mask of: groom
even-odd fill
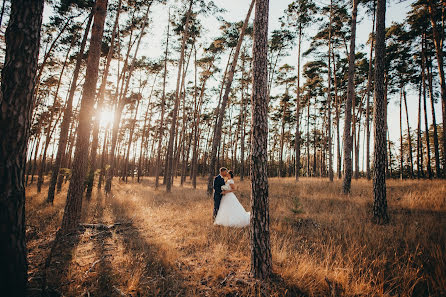
[[[220,174],[214,178],[213,189],[214,187],[214,207],[213,216],[214,220],[216,216],[217,215],[222,197],[222,191],[221,187],[226,184],[225,183],[224,177],[226,177],[228,173],[226,168],[222,167],[221,169],[220,167]]]

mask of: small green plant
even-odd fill
[[[289,209],[295,214],[299,214],[303,213],[303,211],[301,203],[299,197],[294,197],[292,200],[292,207]]]

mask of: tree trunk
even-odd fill
[[[0,192],[2,196],[0,200],[0,254],[0,291],[6,296],[26,296],[27,268],[25,234],[25,201],[24,170],[26,166],[26,153],[30,128],[32,111],[34,100],[35,83],[38,60],[43,7],[44,0],[17,0],[11,2],[11,10],[9,23],[5,35],[6,48],[5,53],[5,60],[1,75],[0,118],[0,136],[1,142],[0,159]]]
[[[122,112],[126,103],[127,98],[126,98],[128,90],[132,76],[137,58],[139,48],[144,31],[147,24],[148,16],[152,2],[150,2],[145,13],[139,37],[134,40],[137,40],[137,44],[135,50],[129,69],[127,71],[127,61],[129,57],[130,50],[132,47],[130,39],[129,42],[129,48],[126,57],[125,63],[123,67],[121,89],[117,99],[116,109],[115,110],[113,127],[112,134],[112,144],[110,152],[110,156],[109,160],[111,164],[108,172],[106,182],[105,189],[106,193],[110,193],[113,179],[116,162],[115,161],[115,152],[117,139],[118,135]],[[127,72],[127,77],[124,76]],[[125,86],[123,85],[125,80]]]
[[[40,193],[42,185],[44,181],[44,173],[47,169],[46,166],[46,162],[47,150],[49,146],[52,136],[54,130],[57,125],[57,120],[52,127],[52,124],[56,106],[58,101],[57,101],[61,83],[64,72],[68,61],[72,46],[74,45],[75,39],[74,37],[67,51],[61,71],[59,75],[58,83],[56,89],[54,96],[53,103],[50,113],[50,116],[46,133],[46,139],[42,161],[39,169],[37,185],[37,192]]]
[[[253,42],[253,82],[251,102],[252,106],[252,134],[251,157],[251,204],[252,208],[251,217],[250,237],[251,245],[251,273],[255,278],[264,279],[268,279],[272,273],[272,260],[270,244],[268,186],[267,163],[268,121],[267,72],[268,24],[268,14],[269,0],[256,0],[255,12]]]
[[[56,155],[56,159],[52,169],[52,174],[48,191],[47,203],[53,203],[56,185],[58,178],[61,180],[57,188],[59,193],[62,183],[62,177],[59,177],[60,168],[65,165],[66,161],[66,157],[65,156],[68,138],[68,134],[71,120],[72,116],[72,107],[74,95],[77,87],[77,82],[81,66],[86,43],[91,24],[93,17],[94,11],[94,7],[90,14],[81,43],[79,52],[76,58],[76,64],[73,72],[73,76],[63,118],[60,129],[58,149]]]
[[[87,63],[86,75],[79,115],[79,120],[78,133],[74,158],[74,165],[72,169],[72,174],[67,195],[67,200],[62,221],[62,225],[61,229],[64,234],[75,229],[76,229],[80,221],[82,202],[82,197],[84,189],[84,182],[88,167],[88,154],[90,134],[90,126],[91,122],[97,83],[99,63],[104,25],[107,9],[107,0],[96,0],[96,8],[90,41],[89,53]]]
[[[212,149],[210,159],[210,163],[208,175],[208,187],[207,189],[208,195],[211,195],[213,190],[213,178],[215,174],[216,169],[217,157],[217,150],[220,145],[221,139],[223,121],[231,87],[240,51],[241,46],[243,41],[245,32],[248,25],[250,16],[255,2],[255,0],[252,0],[247,14],[245,18],[244,23],[242,27],[233,58],[230,70],[226,82],[225,91],[219,111],[218,116],[218,121],[216,126],[214,135],[212,143]]]
[[[424,176],[423,163],[423,150],[421,132],[421,119],[422,99],[422,82],[420,81],[419,91],[418,114],[417,138],[417,178],[419,179]]]
[[[333,183],[333,158],[332,149],[331,120],[332,107],[331,86],[331,53],[332,47],[331,43],[332,25],[332,13],[333,7],[332,0],[330,1],[329,34],[329,38],[328,61],[328,102],[327,101],[328,109],[327,130],[329,157],[329,166],[328,171],[329,181]]]
[[[387,212],[386,185],[386,117],[385,119],[387,105],[384,87],[385,63],[385,22],[386,0],[377,0],[376,23],[376,37],[375,60],[375,87],[374,92],[375,96],[374,101],[374,155],[373,178],[373,193],[374,197],[373,212],[373,222],[379,224],[384,224],[388,222],[389,218]]]
[[[442,175],[442,174],[440,162],[439,145],[437,127],[435,109],[434,103],[433,86],[433,77],[432,72],[431,65],[426,65],[427,75],[429,87],[429,96],[431,105],[432,119],[433,132],[435,161],[436,171],[436,176],[441,179]]]
[[[434,43],[436,51],[436,55],[437,61],[441,92],[442,104],[443,138],[443,176],[446,177],[446,85],[444,69],[443,52],[444,31],[438,30],[434,17],[436,14],[436,7],[433,0],[428,0],[429,7],[429,11],[432,27]]]
[[[372,37],[370,50],[369,61],[368,77],[366,101],[366,176],[369,181],[371,179],[370,162],[370,93],[372,85],[372,78],[373,72],[372,65],[373,55],[375,36],[375,29],[376,7],[376,1],[374,0],[373,5],[373,12],[372,33]]]
[[[403,96],[405,108],[406,117],[406,121],[408,132],[408,138],[409,150],[410,164],[410,168],[411,178],[414,178],[414,170],[413,166],[414,166],[413,162],[412,147],[412,142],[410,128],[409,122],[409,118],[407,106],[407,102],[406,93],[404,89],[403,90]]]
[[[356,28],[357,8],[358,4],[358,0],[353,0],[352,18],[351,25],[351,39],[349,56],[348,79],[347,98],[345,106],[344,133],[343,139],[344,145],[344,169],[343,190],[344,194],[349,194],[351,189],[352,167],[352,137],[351,133],[352,119],[352,103],[354,99],[355,95],[354,77],[355,69],[355,50]]]
[[[424,116],[425,128],[426,147],[427,159],[427,170],[429,179],[433,178],[433,176],[431,166],[431,154],[429,130],[429,127],[427,115],[427,109],[426,88],[426,72],[425,74],[426,66],[426,55],[424,46],[424,42],[422,45],[422,75],[423,97]],[[424,33],[423,35],[423,40],[426,38]]]
[[[172,123],[171,123],[169,139],[166,158],[167,158],[167,162],[165,178],[166,182],[166,192],[171,192],[173,172],[174,150],[173,152],[176,130],[178,110],[180,101],[180,81],[183,71],[183,66],[184,58],[185,54],[186,42],[188,38],[188,33],[190,16],[192,11],[193,0],[190,0],[189,9],[188,9],[185,23],[182,41],[181,51],[178,68],[178,72],[176,85],[175,100],[174,107],[172,113]]]
[[[100,112],[102,108],[105,94],[105,90],[111,61],[113,57],[114,45],[116,33],[118,27],[121,5],[121,0],[119,0],[116,16],[113,28],[112,33],[109,50],[107,54],[105,68],[102,77],[101,85],[97,97],[98,97],[97,102],[96,110],[94,116],[95,118],[93,126],[93,137],[91,147],[89,163],[89,170],[87,178],[87,184],[86,197],[89,201],[92,192],[94,180],[94,175],[96,168],[96,160],[99,138]]]
[[[399,112],[399,116],[400,132],[400,179],[403,180],[403,167],[404,169],[403,162],[403,153],[404,155],[403,145],[402,118],[402,100],[403,94],[402,96],[403,87],[401,87],[400,90]]]
[[[297,181],[299,180],[300,170],[301,165],[300,162],[301,147],[300,138],[300,109],[301,105],[300,94],[300,69],[301,49],[302,27],[301,23],[299,23],[298,38],[298,46],[297,77],[296,100],[296,120],[295,143],[295,180]]]
[[[155,189],[159,188],[159,177],[161,162],[161,150],[164,132],[164,115],[165,111],[166,91],[167,64],[168,56],[169,37],[170,25],[170,10],[169,13],[169,17],[168,21],[166,42],[165,53],[164,65],[163,82],[163,88],[161,102],[161,108],[160,123],[158,133],[158,143],[157,156],[155,170]]]

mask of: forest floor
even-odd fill
[[[341,193],[341,180],[330,183],[326,179],[303,178],[297,183],[291,178],[270,178],[271,244],[275,276],[267,284],[256,281],[249,277],[250,261],[249,228],[226,228],[213,226],[211,214],[213,201],[205,195],[205,179],[200,180],[198,189],[194,190],[188,181],[181,187],[175,184],[171,194],[166,194],[163,188],[155,192],[153,179],[146,177],[142,183],[114,181],[111,195],[105,196],[102,191],[95,191],[91,201],[84,200],[82,222],[89,224],[76,233],[60,238],[54,246],[51,261],[45,265],[62,218],[68,184],[64,185],[63,191],[57,195],[53,207],[45,204],[47,184],[39,195],[34,184],[27,188],[26,227],[29,268],[29,296],[40,296],[45,283],[45,296],[446,296],[446,181],[391,180],[387,182],[390,223],[384,226],[371,224],[372,200],[372,183],[366,180],[353,180],[351,194],[346,196]],[[236,180],[238,187],[237,195],[246,209],[249,205],[250,182]]]

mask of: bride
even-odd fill
[[[229,171],[230,178],[226,181],[225,185],[221,187],[223,195],[217,215],[215,219],[214,225],[230,226],[235,227],[241,227],[248,226],[250,222],[250,212],[246,212],[245,210],[238,200],[236,196],[233,192],[235,188],[234,180],[233,179],[234,175],[232,171]]]

